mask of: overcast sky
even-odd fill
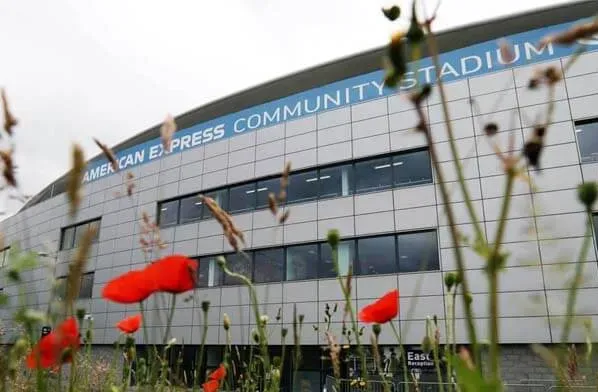
[[[96,137],[111,146],[162,121],[167,113],[176,115],[238,91],[305,68],[385,44],[394,27],[381,16],[380,7],[391,3],[379,0],[304,0],[300,2],[284,0],[178,0],[164,1],[142,0],[0,0],[0,85],[6,88],[13,111],[20,122],[16,130],[16,162],[21,186],[25,194],[34,195],[69,169],[71,142],[81,143],[90,158],[99,152],[91,139]],[[486,19],[566,2],[566,0],[509,0],[476,2],[469,0],[443,0],[436,27],[441,30]],[[0,201],[0,207],[10,214],[20,207],[15,201]],[[427,0],[428,9],[432,9],[437,0]],[[403,6],[410,2],[398,1]]]

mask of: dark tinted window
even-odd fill
[[[382,237],[376,237],[361,239],[358,240],[358,257],[359,271],[361,275],[396,273],[396,263],[395,236],[384,236]]]
[[[286,249],[286,281],[309,279],[313,279],[317,277],[318,264],[318,248],[317,244],[310,244],[306,245],[291,246]]]
[[[338,197],[351,195],[353,192],[353,167],[350,163],[349,165],[338,166],[322,169],[319,172],[319,198],[325,198]]]
[[[205,196],[214,199],[216,203],[222,208],[220,209],[227,210],[228,206],[227,204],[228,200],[227,189],[223,189],[215,191],[204,194]],[[212,214],[208,208],[202,208],[202,219],[208,219],[212,218]]]
[[[70,249],[73,247],[75,235],[75,227],[71,227],[63,230],[62,236],[61,249]]]
[[[209,287],[217,286],[221,284],[222,273],[221,269],[217,264],[216,257],[208,257],[204,258],[200,258],[198,268],[197,286],[202,288]]]
[[[256,192],[255,183],[251,183],[243,185],[230,188],[229,193],[228,213],[234,213],[248,211],[255,209],[256,199]]]
[[[355,249],[355,240],[347,240],[339,242],[338,251],[338,265],[341,276],[346,276],[350,266],[354,269]],[[320,247],[320,259],[319,278],[333,278],[337,276],[334,266],[333,259],[332,250],[328,243],[322,243]]]
[[[287,191],[287,198],[288,202],[303,202],[317,199],[318,195],[318,186],[319,178],[316,170],[312,171],[294,174],[290,175],[289,180],[289,185]]]
[[[195,221],[200,219],[202,211],[202,202],[199,196],[197,195],[181,199],[180,210],[180,224]]]
[[[81,278],[81,282],[79,294],[79,298],[91,298],[92,296],[93,285],[94,279],[94,274],[92,271],[91,273],[87,273],[82,275]]]
[[[596,213],[593,218],[595,238],[595,240],[597,248],[598,250],[598,213]]]
[[[357,193],[386,189],[390,187],[392,183],[392,169],[390,157],[375,159],[355,163],[355,181],[356,185],[355,189]]]
[[[159,205],[159,222],[160,226],[166,226],[173,225],[177,224],[178,216],[179,200],[176,200],[168,202],[164,202]]]
[[[428,151],[423,150],[394,156],[392,161],[394,176],[394,182],[395,186],[402,186],[417,185],[432,182],[432,177],[431,164]]]
[[[255,283],[274,282],[279,282],[283,280],[284,276],[283,272],[284,260],[284,252],[283,248],[278,248],[274,249],[270,249],[254,251],[254,275],[253,280]]]
[[[591,121],[578,123],[575,124],[576,128],[575,132],[577,137],[580,153],[582,163],[594,162],[598,162],[598,119],[596,119]]]
[[[399,273],[409,272],[426,271],[439,269],[438,245],[436,231],[429,231],[425,232],[409,233],[398,235]]]
[[[247,257],[242,254],[238,253],[230,254],[226,255],[226,264],[229,270],[233,272],[241,274],[252,280],[252,252],[247,252]],[[224,285],[239,285],[244,283],[240,280],[229,276],[224,273]]]
[[[265,180],[257,182],[257,187],[256,191],[257,197],[257,208],[263,208],[268,206],[268,197],[269,193],[273,193],[277,196],[280,189],[280,178],[275,178],[273,179]]]

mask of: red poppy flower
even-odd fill
[[[126,304],[141,302],[151,295],[156,289],[153,279],[148,279],[147,274],[142,270],[134,270],[125,273],[109,281],[104,287],[102,293],[103,297],[117,303]]]
[[[209,380],[217,380],[219,381],[223,379],[226,375],[226,368],[221,364],[216,370],[211,373],[208,377]]]
[[[139,328],[141,324],[141,319],[142,319],[140,314],[128,317],[120,321],[116,325],[116,327],[125,333],[130,334],[135,333]]]
[[[399,297],[399,290],[394,289],[383,296],[375,302],[364,307],[359,314],[359,319],[365,323],[375,323],[382,324],[391,320],[398,315],[399,305],[398,301]]]
[[[26,361],[29,368],[55,368],[61,365],[64,351],[68,349],[75,351],[80,347],[80,338],[77,321],[71,317],[58,326],[56,329],[40,339],[36,346],[32,350],[28,356]],[[65,362],[70,362],[72,359],[72,355],[65,357]]]
[[[161,291],[176,294],[195,289],[196,280],[197,262],[194,260],[182,255],[172,255],[163,258],[151,264],[145,268],[144,273],[148,279],[153,281],[157,291]]]
[[[210,380],[208,381],[202,385],[202,388],[203,392],[216,392],[219,390],[220,382],[221,381],[215,380]]]

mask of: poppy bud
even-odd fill
[[[424,353],[429,354],[432,350],[432,342],[429,336],[425,335],[423,339],[421,344],[422,350]]]
[[[577,188],[578,198],[584,205],[587,209],[591,209],[598,196],[598,186],[596,182],[585,182],[587,183],[579,184]]]
[[[446,287],[450,291],[453,286],[454,285],[455,285],[457,277],[457,274],[453,272],[448,272],[450,273],[445,274],[444,282]]]
[[[484,126],[484,132],[486,135],[487,136],[494,136],[498,131],[498,126],[496,123],[492,122],[488,123]]]
[[[8,272],[8,275],[7,275],[10,280],[16,283],[20,282],[21,280],[20,274],[18,270],[14,268],[10,268]]]
[[[91,343],[93,335],[92,337],[92,332],[89,328],[86,332],[85,336],[86,342],[87,342]]]
[[[424,36],[424,32],[417,20],[416,11],[416,0],[412,4],[412,10],[411,21],[410,26],[406,34],[406,38],[408,39],[411,44],[415,44],[419,43],[423,40]]]
[[[282,328],[281,330],[281,334],[282,338],[285,338],[286,337],[288,333],[288,329],[286,328]]]
[[[223,316],[223,326],[226,331],[227,331],[230,329],[231,323],[230,317],[225,313]]]
[[[304,318],[305,317],[304,314],[299,314],[298,316],[298,320],[300,325],[303,324]]]
[[[81,323],[84,317],[85,317],[86,311],[84,308],[78,308],[76,311],[76,316],[80,323]]]
[[[544,137],[546,130],[547,129],[543,126],[536,126],[534,129],[534,135],[541,139],[542,138]]]
[[[217,256],[217,263],[221,268],[226,266],[226,260],[223,256],[219,256],[218,258]]]
[[[340,234],[338,230],[336,229],[332,229],[328,231],[327,236],[327,241],[328,243],[333,249],[337,247],[340,241]]]
[[[260,318],[260,323],[265,326],[268,322],[269,321],[269,317],[266,315],[262,315]]]
[[[378,323],[374,324],[373,323],[372,329],[375,336],[377,337],[379,336],[381,332],[381,328],[380,324],[376,324]]]
[[[536,140],[531,140],[526,142],[524,146],[524,152],[523,150],[524,155],[527,159],[529,165],[539,169],[539,160],[543,147],[542,143]]]
[[[319,327],[316,325],[312,325],[312,329],[313,328],[315,332],[319,331]]]
[[[201,304],[202,311],[205,313],[207,313],[209,309],[210,305],[210,301],[202,301]]]
[[[260,337],[257,331],[253,330],[252,333],[252,337],[255,343],[258,344],[260,343]]]
[[[473,298],[471,294],[471,293],[467,292],[469,293],[465,293],[464,296],[465,300],[467,304],[471,304],[473,300]]]
[[[388,59],[392,68],[394,74],[394,78],[399,80],[407,71],[407,64],[405,56],[404,33],[397,33],[391,38],[391,42],[388,48]]]
[[[399,6],[393,5],[392,7],[388,8],[383,8],[382,11],[386,18],[390,20],[391,21],[393,21],[399,18],[401,11]]]

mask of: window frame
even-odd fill
[[[68,250],[75,249],[79,246],[77,239],[77,229],[87,229],[93,224],[97,222],[97,230],[95,235],[92,240],[92,244],[99,242],[99,238],[101,229],[101,217],[80,222],[76,224],[69,225],[61,228],[60,239],[60,247],[59,251],[64,251]],[[65,243],[64,242],[66,237],[65,235],[68,230],[73,230],[73,233],[71,243],[69,247],[64,247]]]
[[[598,150],[594,153],[589,155],[593,157],[591,160],[584,160],[582,154],[581,145],[579,137],[578,127],[586,125],[595,125],[596,128],[594,132],[596,133],[596,138],[598,138],[598,116],[593,118],[588,118],[580,120],[574,121],[574,127],[575,139],[578,152],[579,159],[581,165],[588,164],[593,164],[598,163]]]

